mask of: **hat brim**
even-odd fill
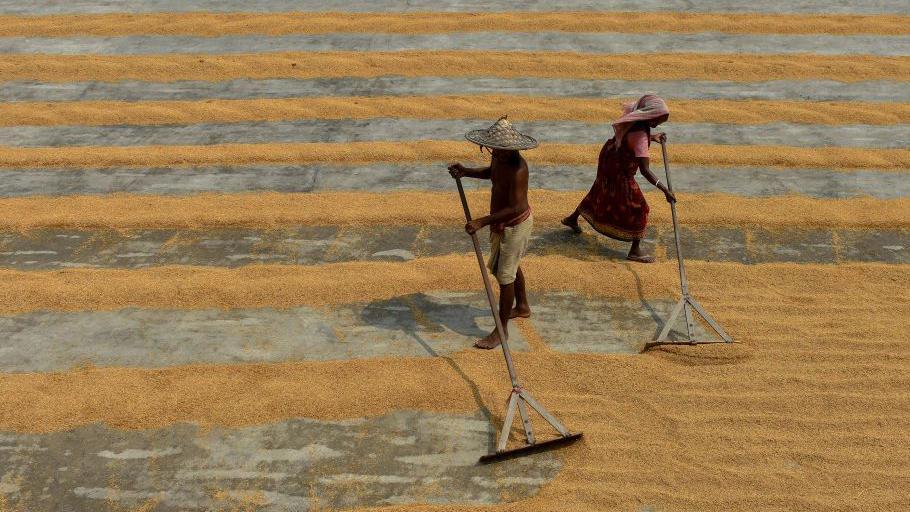
[[[467,140],[476,144],[493,149],[512,150],[527,150],[536,148],[539,144],[537,140],[532,137],[526,135],[520,134],[518,140],[509,144],[505,144],[501,141],[494,140],[488,137],[488,130],[480,129],[467,132],[465,136]]]

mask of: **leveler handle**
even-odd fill
[[[668,157],[666,145],[667,141],[665,133],[665,140],[660,142],[661,146],[662,154],[663,164],[665,168],[665,174],[667,182],[667,188],[672,194],[673,190],[669,171],[668,164]]]
[[[466,197],[461,180],[461,177],[454,177],[458,190],[460,198],[463,208],[467,222],[472,221],[470,210],[467,202]]]

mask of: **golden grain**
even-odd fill
[[[211,99],[202,101],[138,101],[12,102],[0,103],[0,126],[37,125],[100,125],[123,124],[146,125],[309,119],[363,119],[383,117],[421,119],[494,119],[506,112],[518,123],[527,120],[572,120],[606,124],[618,115],[622,99],[560,98],[488,95],[470,96],[323,97],[238,100]],[[888,125],[910,123],[910,103],[889,103],[887,109],[870,102],[829,102],[733,100],[670,100],[673,122],[702,123],[762,124],[776,122],[831,125],[854,124]]]
[[[194,12],[190,13],[102,14],[32,16],[0,16],[0,36],[58,37],[80,35],[109,36],[136,35],[175,35],[214,36],[255,34],[270,35],[344,33],[383,33],[414,34],[451,32],[512,31],[532,32],[541,31],[651,33],[657,28],[664,32],[708,32],[770,34],[859,34],[904,35],[910,33],[910,17],[895,15],[828,15],[729,13],[718,14],[704,13],[654,12],[645,14],[630,12],[576,12],[392,13],[353,13],[345,12],[323,13],[216,13]],[[629,23],[630,18],[638,18],[646,23]]]
[[[0,75],[5,80],[35,80],[52,82],[144,80],[148,81],[209,80],[288,78],[408,76],[475,76],[647,80],[699,79],[745,81],[826,79],[847,82],[874,80],[910,81],[910,57],[854,55],[831,56],[811,54],[774,55],[749,55],[693,53],[601,55],[564,52],[443,51],[401,51],[397,52],[301,52],[226,55],[188,54],[106,56],[100,55],[0,55]]]

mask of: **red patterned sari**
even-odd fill
[[[638,162],[634,154],[627,144],[617,145],[612,138],[605,143],[600,153],[596,179],[590,190],[579,206],[580,214],[600,233],[620,241],[630,241],[643,238],[646,229],[649,211],[649,207],[635,179],[638,168]]]

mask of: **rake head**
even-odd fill
[[[578,432],[541,442],[509,450],[504,450],[481,456],[479,460],[479,464],[487,464],[507,460],[562,447],[572,443],[582,437],[584,433]]]

